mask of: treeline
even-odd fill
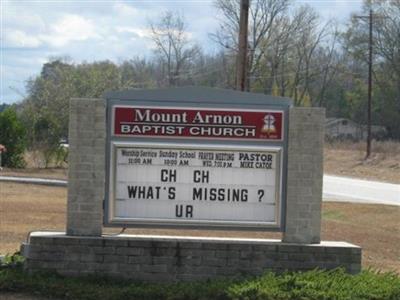
[[[71,97],[101,97],[106,91],[126,89],[197,85],[233,89],[235,85],[235,71],[239,22],[239,1],[218,0],[214,4],[220,15],[220,26],[216,32],[210,34],[210,43],[220,44],[220,52],[212,54],[206,53],[201,46],[188,37],[184,16],[170,11],[161,15],[157,22],[148,24],[155,47],[154,55],[150,58],[132,58],[117,64],[110,61],[77,64],[65,59],[54,59],[43,65],[40,75],[27,82],[27,96],[18,107],[19,116],[27,131],[27,143],[30,148],[58,145],[60,139],[68,136],[68,102]],[[349,118],[361,124],[366,124],[368,65],[368,23],[359,18],[350,18],[346,26],[339,27],[334,20],[323,20],[316,11],[306,5],[299,6],[288,0],[252,0],[249,14],[248,91],[290,97],[297,106],[322,106],[327,108],[327,116]],[[371,8],[378,17],[374,18],[373,111],[373,124],[386,126],[389,138],[400,139],[400,1],[366,1],[361,13],[367,15]]]

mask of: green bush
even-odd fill
[[[288,273],[278,276],[268,273],[259,278],[236,284],[229,288],[228,293],[229,297],[233,299],[272,299],[276,300],[299,299],[346,299],[350,300],[373,299],[400,299],[400,278],[393,273],[381,273],[368,270],[364,271],[357,275],[352,275],[348,274],[341,269],[331,271],[325,271],[317,270],[301,273]]]
[[[22,266],[24,261],[24,257],[19,254],[21,253],[17,252],[12,255],[8,254],[6,254],[0,261],[0,268],[9,268],[20,267]]]
[[[2,154],[2,165],[7,167],[11,167],[20,168],[25,166],[23,155],[26,145],[25,129],[24,127],[18,118],[15,110],[11,107],[6,109],[0,113],[0,144],[2,144],[6,147],[7,151]]]
[[[216,280],[203,282],[168,284],[150,284],[134,282],[127,280],[120,280],[97,277],[66,278],[61,276],[49,273],[38,273],[31,275],[23,272],[20,266],[14,268],[4,268],[0,270],[0,291],[9,292],[15,291],[42,295],[50,298],[83,300],[98,299],[106,300],[119,299],[167,299],[172,300],[189,299],[268,299],[281,300],[316,299],[320,300],[337,299],[359,300],[366,299],[400,300],[400,278],[395,273],[382,273],[366,270],[357,275],[349,275],[342,270],[326,271],[317,270],[306,272],[286,273],[279,275],[268,273],[260,277],[243,280]]]
[[[44,111],[37,118],[34,124],[34,141],[31,148],[38,150],[43,153],[45,165],[45,168],[49,167],[52,162],[54,162],[56,166],[60,166],[63,163],[66,153],[65,149],[61,148],[59,143],[61,137],[59,120],[53,115],[46,111]]]

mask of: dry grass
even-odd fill
[[[372,144],[372,156],[367,160],[365,160],[366,151],[365,153],[366,144],[361,142],[357,143],[344,142],[336,143],[326,143],[324,151],[324,172],[330,174],[368,179],[388,182],[400,184],[400,143],[391,141],[381,142],[374,142]]]
[[[26,163],[26,167],[31,169],[44,168],[46,167],[46,161],[45,157],[44,152],[43,150],[32,150],[30,151],[26,151],[24,154],[24,159]],[[57,159],[54,155],[50,160],[47,165],[47,167],[53,168],[62,167],[67,167],[67,163],[66,163],[61,159],[57,160]],[[66,151],[65,154],[67,153]]]
[[[370,205],[328,202],[323,204],[322,238],[326,240],[335,240],[351,242],[363,247],[363,267],[369,266],[385,270],[394,270],[400,273],[400,222],[400,207],[379,205]],[[19,249],[20,243],[24,241],[29,231],[42,229],[64,231],[65,227],[66,195],[66,188],[27,185],[0,182],[0,254],[11,253]],[[130,229],[126,233],[139,234],[156,234],[235,237],[275,238],[281,238],[281,233],[249,232],[223,231],[209,231]],[[119,229],[106,229],[105,233],[116,233]]]
[[[373,153],[394,154],[400,154],[400,142],[391,140],[385,141],[377,141],[373,140],[371,145],[371,149]],[[353,151],[362,152],[365,156],[366,146],[366,142],[336,141],[332,142],[326,142],[325,145],[328,148],[343,150],[349,150]]]
[[[28,185],[12,183],[6,183],[0,182],[0,253],[2,254],[15,252],[19,248],[19,244],[24,241],[30,231],[43,229],[52,230],[65,230],[66,192],[66,188],[51,187],[47,187],[36,185]]]
[[[363,247],[363,267],[371,267],[386,270],[393,270],[400,274],[400,207],[396,206],[367,204],[357,204],[328,202],[323,204],[322,240],[344,240]]]

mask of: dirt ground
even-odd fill
[[[400,273],[400,207],[379,205],[368,205],[330,202],[323,204],[322,240],[332,240],[345,241],[359,245],[363,248],[363,267],[372,267],[384,270],[393,270]],[[56,230],[65,231],[66,188],[58,187],[50,187],[0,182],[0,254],[13,253],[18,250],[21,242],[25,241],[29,232],[40,230]],[[125,233],[144,234],[156,234],[235,237],[276,238],[281,238],[281,233],[250,232],[218,231],[130,229]],[[106,229],[104,233],[116,233],[120,229]]]
[[[18,248],[19,243],[25,241],[29,232],[33,230],[65,230],[66,192],[66,188],[47,187],[38,185],[30,185],[0,182],[0,253],[2,254],[15,252]]]
[[[324,173],[335,175],[353,177],[381,181],[400,184],[400,142],[372,142],[372,154],[370,158],[365,161],[366,149],[366,143],[348,143],[342,142],[340,143],[326,143],[324,150]]]

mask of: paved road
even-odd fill
[[[372,203],[394,205],[400,206],[400,184],[393,184],[381,182],[364,180],[345,177],[332,176],[328,175],[324,175],[323,186],[323,195],[324,199],[339,201],[351,202]]]
[[[323,195],[324,201],[337,201],[350,202],[371,203],[392,205],[396,205],[400,206],[400,184],[394,184],[343,177],[324,175],[323,186]],[[57,186],[67,186],[67,181],[54,179],[33,178],[23,177],[0,176],[0,181],[6,181]]]
[[[24,183],[37,184],[51,186],[67,186],[67,181],[65,180],[54,179],[38,178],[28,177],[4,176],[0,176],[0,181],[16,182],[20,183]]]

